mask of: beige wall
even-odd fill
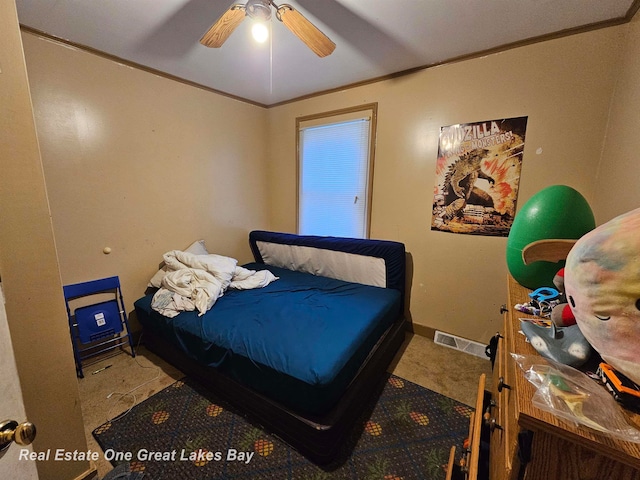
[[[636,23],[557,39],[467,61],[428,69],[408,76],[350,89],[265,110],[146,73],[27,34],[23,35],[64,284],[112,274],[121,275],[129,305],[138,296],[165,250],[184,247],[197,238],[205,238],[210,250],[249,260],[245,234],[253,227],[295,232],[296,179],[294,126],[296,117],[372,102],[379,103],[378,140],[374,179],[371,236],[405,242],[413,263],[411,318],[416,325],[445,331],[483,342],[500,327],[499,306],[505,299],[505,238],[453,235],[429,230],[439,127],[450,124],[525,115],[529,117],[519,199],[520,206],[537,191],[549,185],[563,183],[579,189],[591,203],[606,195],[600,187],[606,180],[615,183],[614,172],[601,159],[611,100],[615,87],[614,119],[625,124],[634,76],[633,42],[624,50],[627,32],[638,28]],[[617,141],[615,157],[627,155]],[[610,213],[594,205],[598,218]],[[104,246],[112,249],[110,256],[102,253]]]
[[[444,331],[483,342],[500,328],[499,307],[506,299],[505,239],[432,232],[430,226],[439,127],[453,124],[528,115],[528,123],[518,206],[522,205],[535,193],[548,185],[565,184],[576,188],[590,201],[594,198],[595,175],[603,145],[610,100],[620,66],[619,46],[624,40],[625,26],[605,29],[531,45],[484,57],[424,70],[412,75],[347,90],[269,109],[269,168],[271,225],[273,229],[294,232],[296,223],[296,163],[294,126],[296,117],[371,102],[379,102],[378,130],[374,177],[371,237],[403,241],[412,257],[411,319],[416,325]]]
[[[120,275],[128,311],[142,294],[166,251],[185,248],[196,239],[205,239],[209,251],[249,261],[248,233],[251,229],[267,227],[266,160],[266,110],[176,82],[29,34],[23,34],[25,51],[62,275],[65,284],[114,275]],[[112,248],[109,255],[102,253],[105,247]]]
[[[17,18],[14,1],[0,2],[0,119],[0,274],[6,299],[6,313],[28,420],[36,425],[38,432],[33,447],[36,452],[57,449],[86,451],[87,447],[82,420],[78,389],[62,293],[62,287],[48,202]],[[90,469],[89,462],[37,462],[40,480],[63,480],[77,477]],[[10,470],[10,464],[1,462],[3,478],[17,478],[20,472]],[[14,420],[23,421],[18,412],[5,412]],[[15,456],[18,451],[14,445],[6,454]],[[7,365],[0,365],[0,374],[4,375]]]
[[[640,207],[640,190],[638,180],[640,176],[640,15],[636,14],[631,23],[625,26],[627,33],[626,42],[622,44],[620,49],[623,54],[623,62],[620,70],[611,104],[611,110],[601,162],[597,173],[594,209],[599,223],[603,223],[620,214]]]
[[[255,227],[294,232],[296,218],[295,117],[373,102],[379,103],[378,139],[373,198],[371,236],[404,241],[413,261],[411,315],[414,323],[485,342],[500,326],[499,305],[505,300],[505,239],[446,234],[429,230],[439,127],[450,124],[525,115],[529,116],[519,206],[543,187],[561,182],[579,189],[593,205],[599,223],[640,204],[640,193],[635,184],[640,78],[640,22],[536,44],[266,110],[190,87],[28,34],[22,34],[46,179],[46,190],[28,100],[15,19],[1,11],[0,19],[13,21],[11,28],[1,27],[2,59],[0,118],[10,152],[2,151],[0,268],[7,295],[7,310],[28,413],[41,426],[38,449],[45,445],[83,448],[74,372],[60,292],[61,284],[116,274],[121,277],[128,306],[141,294],[162,253],[204,237],[210,250],[248,260],[247,232]],[[72,478],[84,465],[62,463],[40,466],[42,478]],[[47,414],[41,397],[57,397],[55,417]],[[22,104],[9,117],[5,97]],[[53,231],[49,219],[47,192],[51,206]],[[104,246],[112,249],[110,256],[102,253]],[[17,77],[7,75],[16,67]]]

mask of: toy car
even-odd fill
[[[606,363],[599,363],[598,373],[601,380],[607,389],[613,395],[614,399],[626,407],[635,410],[640,410],[640,387],[625,376]]]

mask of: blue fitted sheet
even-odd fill
[[[234,378],[276,399],[300,409],[318,412],[328,409],[340,396],[380,337],[402,312],[401,294],[398,290],[362,285],[255,263],[246,265],[250,269],[269,269],[280,279],[263,288],[243,291],[228,290],[204,316],[200,317],[194,312],[184,312],[171,320],[150,309],[151,295],[144,297],[135,303],[143,327],[161,336],[202,364],[217,368]]]

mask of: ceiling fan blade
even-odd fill
[[[329,56],[334,50],[336,46],[331,40],[297,10],[289,5],[283,4],[277,8],[277,18],[316,54],[321,57]]]
[[[208,47],[217,48],[221,47],[223,44],[245,17],[245,9],[244,5],[237,4],[231,6],[210,28],[202,37],[200,41],[201,44]]]

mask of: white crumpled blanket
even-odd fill
[[[177,250],[173,250],[163,255],[165,266],[167,272],[161,282],[161,287],[155,294],[152,300],[152,308],[167,317],[173,318],[183,311],[197,310],[201,316],[212,307],[217,299],[221,297],[228,288],[239,289],[261,288],[278,279],[268,270],[256,271],[237,266],[237,260],[232,258],[214,254],[204,255],[198,255]]]

